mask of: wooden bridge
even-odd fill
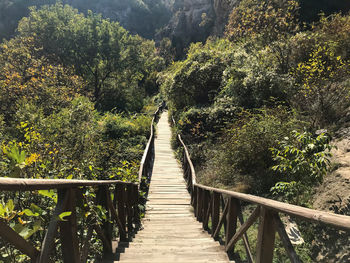
[[[94,231],[103,244],[103,262],[123,261],[128,262],[229,262],[238,241],[243,240],[248,262],[272,262],[276,234],[277,232],[291,262],[300,262],[279,215],[287,215],[319,224],[324,224],[350,232],[350,217],[300,207],[250,195],[205,186],[197,183],[194,169],[187,149],[179,134],[178,139],[182,146],[183,152],[182,167],[175,159],[170,146],[171,133],[167,112],[161,113],[158,109],[152,122],[151,133],[141,164],[138,184],[116,181],[47,180],[0,178],[0,191],[31,191],[43,189],[57,189],[58,200],[40,249],[16,233],[4,220],[0,220],[0,238],[14,246],[34,262],[50,262],[55,249],[55,240],[60,239],[61,247],[60,253],[63,262],[87,262],[90,244],[89,242]],[[87,219],[90,227],[85,235],[78,234],[76,207],[83,207],[90,210],[84,191],[88,188],[96,189],[95,204],[104,207],[106,217],[101,225],[92,217]],[[257,221],[259,225],[255,252],[253,255],[246,231]],[[244,221],[241,207],[242,203],[249,203],[256,206],[250,216]],[[66,211],[71,212],[66,221],[60,221],[57,216]],[[161,114],[156,137],[154,133],[154,124]],[[146,214],[140,222],[140,212]],[[146,206],[145,212],[139,207]]]

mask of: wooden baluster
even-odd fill
[[[202,217],[203,205],[202,207],[203,203],[203,191],[199,186],[197,189],[197,205],[196,216],[198,221],[201,222],[202,222]]]
[[[228,204],[227,223],[225,239],[225,246],[226,248],[229,242],[236,232],[237,225],[237,221],[239,210],[239,201],[236,199],[232,197],[229,197]]]
[[[133,197],[133,186],[130,184],[128,184],[127,187],[127,213],[128,231],[128,237],[130,238],[129,234],[130,235],[132,235],[133,226],[134,216],[134,211],[133,206],[134,202]]]
[[[252,253],[250,247],[249,241],[247,233],[244,233],[242,239],[243,237],[243,240],[246,251],[248,263],[252,263],[254,262]],[[244,220],[241,207],[240,207],[239,211],[239,215],[238,217],[242,228],[245,223]],[[260,213],[261,212],[257,212],[258,216]],[[249,220],[251,218],[248,218],[248,222]],[[260,207],[256,208],[259,209],[259,208]],[[249,223],[250,222],[246,223],[249,224]]]
[[[253,262],[253,259],[252,254],[250,250],[248,240],[245,236],[246,232],[254,223],[258,218],[260,214],[260,207],[258,206],[250,216],[246,222],[242,224],[243,220],[241,222],[241,226],[230,241],[228,243],[225,249],[227,252],[233,249],[235,245],[242,236],[246,247],[246,250],[249,262]],[[239,211],[239,218],[241,212]]]
[[[259,263],[268,263],[272,262],[273,258],[274,247],[275,239],[276,228],[275,226],[273,216],[274,218],[274,212],[263,207],[261,207],[260,212],[261,210],[260,217],[259,228],[257,246],[257,257],[256,262]]]
[[[39,254],[39,252],[32,243],[30,243],[27,241],[22,237],[7,224],[8,222],[3,219],[0,219],[0,237],[11,244],[24,254],[28,255],[33,263],[37,261],[37,258]]]
[[[116,187],[116,192],[118,211],[118,217],[121,223],[122,227],[119,232],[120,234],[120,241],[127,241],[126,234],[126,222],[125,203],[125,186],[121,184],[117,184]]]
[[[103,222],[101,231],[99,228],[100,227],[96,225],[96,227],[95,228],[99,230],[101,238],[103,235],[103,241],[102,239],[103,247],[103,254],[106,255],[112,252],[111,247],[112,249],[112,224],[108,221],[111,221],[109,219],[110,215],[109,210],[107,198],[107,193],[109,196],[108,186],[100,186],[98,187],[97,198],[97,203],[106,209],[106,217],[107,219]]]
[[[212,209],[211,216],[212,228],[211,233],[212,237],[214,237],[214,233],[219,223],[220,213],[220,194],[214,191],[213,193],[212,200]]]
[[[301,261],[298,255],[297,255],[285,229],[284,225],[281,220],[278,214],[276,213],[274,216],[274,222],[278,233],[286,251],[289,258],[292,263],[301,263]]]
[[[139,197],[139,193],[138,188],[135,184],[133,187],[133,203],[134,219],[136,227],[137,228],[141,227],[140,216],[139,201],[140,203]]]
[[[189,192],[191,193],[192,191],[193,185],[192,183],[193,177],[190,165],[188,165],[188,176],[187,187]]]
[[[49,256],[54,246],[54,241],[57,234],[58,222],[58,217],[64,210],[68,201],[69,195],[66,190],[59,190],[57,191],[58,197],[58,199],[56,207],[49,224],[49,226],[44,238],[42,245],[42,248],[40,252],[39,263],[45,263],[50,262]]]
[[[227,216],[228,206],[229,202],[227,202],[229,201],[225,202],[223,195],[221,195],[221,205],[222,211],[225,211],[226,208],[226,214]],[[224,233],[226,233],[227,223],[227,218],[226,216],[222,218],[223,220],[222,219],[222,223],[224,226]]]
[[[198,214],[197,213],[197,186],[194,186],[193,191],[192,193],[191,191],[191,205],[193,206],[194,210],[194,215]]]
[[[208,230],[208,221],[209,217],[208,212],[210,212],[211,206],[209,205],[210,199],[210,191],[206,190],[204,190],[203,193],[203,212],[202,217],[203,219],[202,226],[204,230]]]
[[[66,263],[76,263],[80,262],[79,245],[78,237],[77,233],[77,229],[76,202],[76,190],[74,189],[67,190],[67,194],[69,194],[69,198],[64,212],[71,212],[71,215],[66,217],[64,220],[59,222],[60,233],[60,237],[62,246],[62,250],[63,260]]]

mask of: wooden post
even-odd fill
[[[134,219],[136,227],[137,228],[139,228],[141,224],[140,219],[139,202],[139,193],[138,188],[137,186],[133,186],[133,203]]]
[[[229,242],[236,232],[237,225],[237,221],[239,210],[239,201],[236,199],[232,197],[229,197],[228,204],[227,223],[225,241],[225,247],[227,246]]]
[[[97,203],[106,209],[106,218],[107,218],[103,223],[102,227],[103,229],[101,235],[102,233],[104,237],[103,244],[103,255],[106,255],[113,252],[111,250],[112,246],[112,226],[110,222],[109,221],[109,209],[107,199],[107,194],[109,194],[109,190],[107,192],[108,186],[99,186],[97,196]]]
[[[196,216],[197,212],[197,186],[194,186],[193,188],[193,192],[191,194],[191,203],[194,209],[194,213]]]
[[[257,249],[257,257],[256,262],[259,263],[271,263],[273,259],[274,246],[275,240],[276,227],[275,226],[273,216],[274,218],[274,212],[263,207],[261,207],[260,221],[259,226]]]
[[[64,210],[68,201],[69,196],[66,190],[58,190],[58,199],[56,207],[49,224],[48,229],[43,240],[39,258],[38,261],[40,263],[44,263],[49,262],[50,253],[54,246],[54,241],[57,233],[58,223],[58,217]]]
[[[128,229],[128,233],[130,236],[133,229],[134,214],[133,197],[133,186],[131,185],[127,185],[127,213]]]
[[[63,262],[67,263],[80,263],[79,244],[77,233],[76,200],[76,193],[75,189],[70,189],[66,191],[69,196],[68,202],[65,208],[65,212],[71,212],[71,215],[64,218],[65,221],[59,221],[60,232],[60,236],[62,247]]]
[[[203,212],[202,214],[203,207],[202,204],[203,206],[203,191],[199,186],[197,189],[197,208],[196,212],[197,220],[200,222],[202,222],[202,216]]]
[[[126,224],[125,197],[125,186],[121,184],[117,184],[116,187],[116,192],[115,194],[117,199],[118,211],[118,216],[120,221],[122,225],[121,227],[124,228],[119,231],[120,235],[120,241],[127,241],[126,234]]]
[[[212,229],[211,234],[213,238],[214,234],[214,233],[217,227],[219,222],[220,212],[220,194],[214,191],[213,193],[212,200],[212,210],[211,215]]]
[[[210,198],[210,191],[206,190],[204,190],[203,193],[203,207],[202,220],[203,218],[202,226],[204,230],[208,230],[208,219],[207,215],[209,211],[209,208],[212,208],[209,206]]]

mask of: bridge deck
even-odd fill
[[[158,124],[157,135],[155,142],[155,159],[152,178],[149,193],[146,211],[146,215],[143,221],[143,225],[144,229],[139,232],[124,253],[120,255],[120,261],[129,262],[229,262],[228,257],[221,246],[210,237],[210,235],[201,228],[201,224],[195,220],[190,203],[190,196],[187,191],[181,167],[175,159],[170,145],[171,131],[168,122],[168,115],[165,111],[161,117]]]

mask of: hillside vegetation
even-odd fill
[[[323,181],[337,186],[337,181],[328,175],[333,171],[350,165],[331,162],[331,152],[347,161],[347,149],[339,138],[340,151],[332,145],[332,137],[345,135],[349,120],[350,58],[350,29],[349,0],[330,1],[290,0],[206,0],[200,1],[178,0],[103,0],[99,1],[87,0],[6,0],[0,2],[0,170],[1,177],[22,178],[89,179],[114,179],[135,182],[141,158],[149,135],[152,116],[159,103],[165,100],[171,114],[177,123],[173,134],[181,133],[189,149],[200,182],[207,185],[263,196],[311,208],[316,192],[326,188]],[[19,234],[39,247],[57,200],[57,193],[53,191],[0,193],[0,219],[5,221]],[[304,262],[349,262],[349,250],[345,245],[350,235],[318,226],[297,222],[304,235],[305,242],[296,247]],[[83,240],[92,218],[100,223],[104,218],[104,209],[91,203],[96,194],[95,189],[84,189],[83,193],[92,208],[88,214],[81,206],[78,210],[79,239]],[[0,262],[27,262],[29,258],[0,239]],[[94,232],[91,241],[89,263],[99,259],[103,245]],[[348,203],[340,207],[335,205],[326,208],[338,213],[349,214]],[[275,262],[285,262],[286,258],[278,245],[275,252]],[[58,244],[52,256],[52,262],[60,262],[62,257]],[[323,208],[326,189],[315,202],[319,208]],[[340,173],[342,185],[348,186],[348,173]],[[173,147],[180,154],[177,143],[174,138]]]

